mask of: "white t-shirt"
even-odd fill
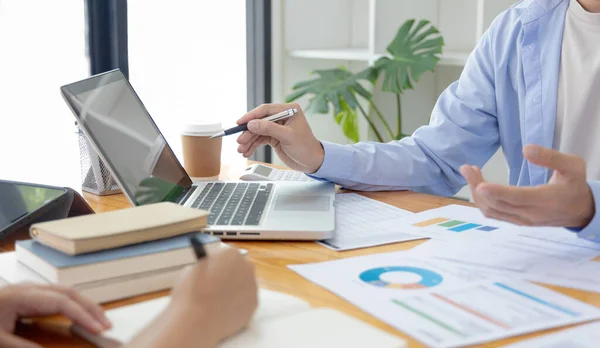
[[[588,180],[600,180],[600,13],[589,13],[575,0],[571,0],[566,16],[562,47],[558,89],[557,108],[557,114],[554,141],[554,148],[560,151],[582,157],[587,162],[587,170]]]

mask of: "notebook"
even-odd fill
[[[32,238],[45,245],[70,255],[74,255],[128,245],[153,240],[165,238],[200,230],[206,226],[209,212],[197,209],[186,208],[171,202],[164,202],[131,208],[35,224],[31,226],[30,231]]]
[[[221,243],[218,238],[208,235],[196,233],[183,235],[116,248],[78,255],[68,255],[39,243],[33,240],[17,241],[15,249],[18,261],[30,268],[50,282],[63,285],[72,285],[118,277],[190,264],[196,262],[196,258],[190,243],[190,237],[194,236],[202,241],[208,254],[227,246]]]
[[[182,270],[186,265],[166,268],[158,270],[139,273],[96,281],[72,285],[79,293],[89,298],[98,303],[104,303],[152,292],[169,289],[173,286],[179,277]],[[48,284],[49,282],[34,271],[23,264],[17,261],[16,252],[5,252],[0,254],[0,287],[7,285],[21,283],[25,282],[39,284]],[[195,265],[195,262],[188,265]]]
[[[402,348],[407,347],[406,341],[333,309],[323,308],[312,308],[308,303],[292,296],[263,289],[259,290],[259,307],[248,327],[243,331],[218,344],[220,348],[247,347],[274,348],[334,347],[357,348],[369,347],[388,348]],[[114,327],[98,336],[91,334],[77,325],[72,326],[73,332],[99,347],[113,347],[130,342],[137,334],[168,306],[170,297],[162,297],[156,299],[110,310],[105,313]]]

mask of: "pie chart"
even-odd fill
[[[360,273],[359,277],[361,281],[374,286],[386,288],[401,289],[420,289],[432,287],[438,285],[443,281],[443,277],[439,274],[433,271],[422,268],[406,266],[391,266],[387,267],[381,267],[369,269]],[[415,281],[398,283],[386,279],[392,272],[405,273],[409,278],[417,276],[421,280]]]

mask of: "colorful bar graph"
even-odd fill
[[[413,224],[413,226],[420,227],[425,227],[441,223],[448,221],[450,219],[444,218],[435,218],[433,219],[432,219],[420,222]]]
[[[454,220],[439,224],[439,226],[451,228],[449,227],[453,227],[464,224],[466,222],[464,221]]]
[[[481,226],[480,224],[468,223],[452,228],[448,229],[449,231],[456,232],[462,232],[476,228]]]
[[[413,226],[422,228],[426,227],[435,226],[446,229],[451,232],[462,232],[475,229],[476,231],[489,232],[494,231],[498,229],[498,227],[490,226],[458,220],[454,220],[449,218],[440,217],[436,217],[424,221],[418,222],[412,224]]]

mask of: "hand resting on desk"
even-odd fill
[[[16,347],[27,348],[40,347],[36,344],[25,340],[13,334],[17,320],[23,317],[44,316],[62,314],[93,333],[98,333],[106,329],[110,328],[110,324],[104,315],[103,309],[92,301],[80,295],[74,289],[53,285],[22,284],[18,285],[11,285],[0,289],[0,347]]]
[[[222,340],[238,332],[248,324],[258,304],[257,287],[253,265],[234,248],[224,248],[210,255],[184,271],[172,291],[170,306],[139,334],[128,346],[133,347],[214,347]],[[103,308],[77,293],[74,289],[53,285],[21,284],[0,288],[0,347],[34,348],[39,346],[13,334],[16,322],[23,317],[43,316],[61,314],[91,333],[98,334],[112,326],[104,314]]]

